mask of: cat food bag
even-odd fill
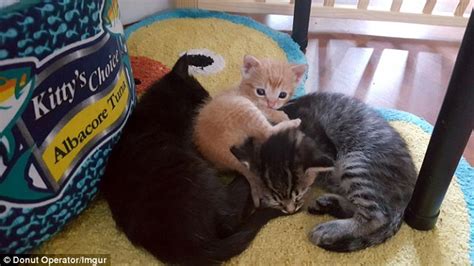
[[[117,0],[29,0],[25,1],[5,1],[0,4],[0,253],[22,253],[32,249],[49,238],[84,209],[97,192],[100,179],[103,174],[106,161],[135,102],[134,85],[122,26],[119,20]]]

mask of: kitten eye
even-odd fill
[[[279,98],[283,99],[287,97],[288,93],[287,95],[287,92],[280,92],[279,97]]]
[[[266,94],[264,89],[260,88],[256,89],[256,91],[257,95],[262,96],[264,96]]]

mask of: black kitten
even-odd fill
[[[126,126],[119,142],[115,147],[109,159],[102,184],[102,191],[109,204],[116,223],[133,243],[143,247],[159,259],[168,263],[191,264],[212,264],[221,262],[241,253],[255,237],[259,229],[270,219],[279,215],[279,211],[268,209],[258,210],[252,214],[253,204],[250,198],[250,189],[246,180],[238,175],[230,185],[224,186],[219,179],[215,170],[197,154],[191,142],[192,126],[197,107],[210,97],[208,93],[194,77],[188,76],[188,57],[185,55],[179,59],[173,69],[144,94]]]

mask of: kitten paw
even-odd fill
[[[263,107],[262,109],[261,109],[264,114],[271,123],[276,124],[281,123],[281,122],[290,120],[288,116],[285,112],[272,109]]]
[[[292,121],[292,127],[295,128],[299,127],[301,123],[301,119],[297,118],[295,119],[290,120],[291,123]]]
[[[252,200],[254,204],[255,208],[259,208],[260,206],[261,198],[261,194],[259,189],[257,188],[253,188],[251,192]]]
[[[289,121],[290,120],[287,114],[282,111],[279,111],[275,112],[272,118],[273,122],[278,123],[285,121]]]
[[[253,196],[252,198],[254,205],[255,208],[259,208],[260,206],[260,201],[261,201],[259,197],[257,196]]]
[[[333,245],[343,238],[345,236],[344,227],[340,222],[340,220],[336,220],[321,224],[312,229],[309,234],[309,238],[312,243],[316,245],[324,247]]]
[[[316,199],[308,208],[308,212],[315,215],[328,214],[337,218],[351,218],[354,214],[354,206],[347,200],[341,196],[336,194],[324,194]]]
[[[328,222],[321,224],[312,229],[308,236],[310,241],[314,244],[318,246],[327,250],[342,252],[357,250],[366,247],[366,242],[361,241],[360,237],[356,237],[354,234],[354,230],[357,229],[357,225],[354,223],[353,219],[342,219]]]
[[[301,123],[301,119],[297,118],[299,119],[294,119],[286,121],[284,121],[274,126],[273,126],[271,134],[274,134],[288,129],[297,128]]]
[[[338,207],[338,203],[337,198],[324,195],[314,200],[312,204],[308,206],[308,211],[310,214],[319,215],[326,214],[336,207]]]

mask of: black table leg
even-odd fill
[[[428,230],[434,227],[439,214],[439,209],[471,133],[474,125],[474,16],[471,16],[468,23],[444,100],[422,165],[412,198],[405,213],[405,221],[412,227],[419,230]]]
[[[294,11],[292,31],[292,37],[295,42],[299,45],[301,50],[305,52],[308,42],[308,31],[310,15],[311,7],[311,0],[295,0]]]

